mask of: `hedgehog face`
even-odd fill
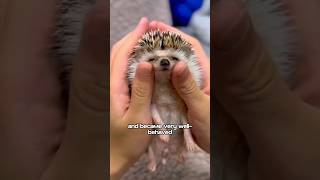
[[[181,55],[177,54],[173,49],[169,49],[165,50],[155,50],[150,53],[148,53],[143,56],[142,55],[139,62],[146,61],[152,64],[154,68],[155,71],[170,71],[178,61],[182,58]]]
[[[153,66],[155,71],[170,71],[178,61],[188,61],[193,54],[193,52],[189,43],[182,39],[180,35],[172,32],[149,31],[139,40],[139,44],[134,50],[132,54],[133,59],[135,59],[136,63],[145,61],[151,63]]]

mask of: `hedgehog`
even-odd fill
[[[152,118],[154,124],[162,126],[160,130],[169,130],[163,128],[163,125],[182,125],[187,125],[187,109],[185,104],[179,96],[171,83],[171,73],[173,68],[177,62],[182,61],[187,65],[198,87],[201,87],[202,82],[201,77],[202,75],[200,66],[198,60],[190,43],[183,39],[180,34],[173,32],[156,30],[152,30],[145,33],[134,48],[130,56],[128,64],[127,78],[130,92],[137,66],[141,62],[148,62],[153,65],[155,76],[154,88],[151,103],[150,110]],[[151,144],[148,148],[148,156],[149,160],[148,167],[149,171],[155,171],[157,164],[157,157],[162,158],[162,164],[166,164],[166,157],[173,154],[176,155],[178,162],[183,162],[185,158],[186,153],[190,151],[198,151],[199,149],[192,136],[190,128],[174,128],[171,135],[165,134],[157,134],[157,136],[153,137]]]

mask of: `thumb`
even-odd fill
[[[270,131],[269,127],[273,127],[272,132],[283,131],[281,128],[285,121],[288,123],[299,116],[301,104],[300,100],[292,94],[288,87],[281,77],[269,54],[255,30],[251,22],[248,12],[238,0],[231,0],[229,1],[220,1],[215,8],[217,9],[213,15],[220,26],[220,28],[216,26],[214,31],[216,39],[214,39],[214,52],[215,56],[213,68],[214,76],[213,80],[215,91],[215,95],[225,108],[235,119],[246,135],[250,145],[251,137],[266,136],[263,133]]]
[[[128,112],[134,112],[134,114],[147,113],[150,111],[150,106],[152,95],[154,78],[154,74],[152,66],[150,63],[141,63],[139,64],[138,64],[135,76],[133,83],[131,94],[131,100]]]
[[[175,66],[172,72],[172,82],[176,90],[180,96],[184,101],[188,107],[194,107],[198,102],[202,102],[204,95],[203,93],[197,85],[195,81],[186,64],[182,62],[178,62]]]
[[[43,175],[41,180],[66,179],[83,179],[89,177],[93,179],[103,179],[107,175],[106,171],[107,163],[107,141],[106,137],[107,131],[107,100],[107,80],[106,75],[108,71],[106,63],[107,56],[107,51],[109,43],[105,43],[108,35],[107,30],[107,18],[108,10],[106,1],[99,0],[96,5],[92,8],[86,16],[78,55],[74,63],[74,68],[72,74],[70,94],[68,110],[68,119],[63,141],[49,167]]]

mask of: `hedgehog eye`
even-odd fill
[[[176,57],[172,57],[173,60],[177,61],[180,60]]]
[[[150,58],[149,60],[148,58],[148,62],[151,62],[155,60],[154,58]]]

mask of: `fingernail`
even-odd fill
[[[146,17],[142,17],[139,22],[137,26],[135,27],[138,28],[139,27],[147,21],[147,18]]]

